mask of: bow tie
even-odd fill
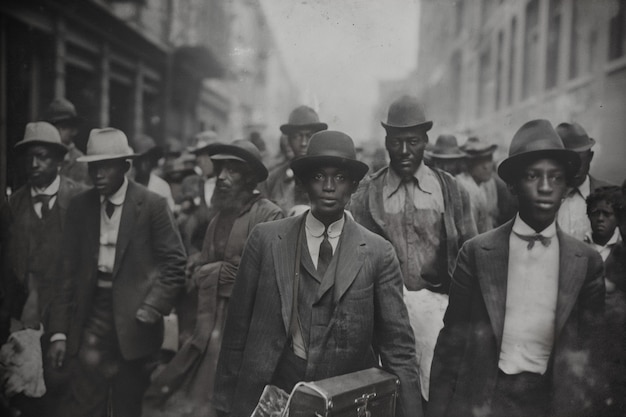
[[[514,231],[513,233],[518,237],[524,241],[528,242],[527,249],[529,250],[533,248],[536,241],[539,241],[544,247],[548,247],[551,242],[551,237],[546,237],[538,233],[531,235],[523,235],[518,233]]]
[[[56,192],[55,194],[38,194],[32,197],[33,203],[41,203],[47,206],[48,205],[50,200],[55,196],[56,196]]]

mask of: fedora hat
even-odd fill
[[[31,145],[43,145],[48,146],[60,152],[64,155],[68,150],[66,146],[61,141],[60,135],[57,129],[52,124],[42,121],[37,122],[31,122],[26,125],[25,131],[23,139],[14,145],[14,149],[19,152],[22,151]]]
[[[365,175],[369,169],[369,165],[357,160],[355,147],[352,138],[346,134],[338,131],[322,131],[314,134],[310,140],[306,155],[296,159],[291,162],[291,167],[295,175],[300,179],[313,168],[322,166],[326,164],[339,166],[347,168],[353,175],[355,180],[360,181]]]
[[[416,98],[408,95],[404,95],[396,100],[390,105],[386,122],[381,121],[381,125],[386,129],[400,129],[416,127],[422,127],[427,131],[432,128],[433,122],[426,119],[425,113],[423,107]]]
[[[207,147],[211,144],[218,143],[218,136],[216,132],[212,130],[207,130],[196,134],[194,138],[195,142],[194,146],[189,147],[188,151],[194,154],[202,153],[203,152],[207,152]]]
[[[114,128],[108,127],[100,129],[96,128],[91,130],[89,136],[85,155],[77,158],[78,162],[92,162],[116,159],[130,159],[137,156],[129,146],[127,138],[123,131]]]
[[[538,119],[525,123],[514,135],[509,148],[509,156],[501,162],[498,168],[498,174],[505,182],[510,183],[514,181],[521,171],[530,161],[542,158],[556,159],[564,163],[567,172],[568,180],[577,172],[581,162],[577,153],[564,147],[563,143],[556,131],[548,120]]]
[[[228,144],[215,143],[207,146],[207,150],[212,160],[236,160],[244,162],[250,165],[259,183],[263,181],[268,177],[268,171],[262,161],[262,158],[260,152],[256,146],[249,140],[240,139]]]
[[[595,140],[589,137],[586,131],[577,123],[562,123],[557,126],[556,131],[561,138],[566,149],[572,150],[576,152],[583,152],[589,150],[595,144]]]
[[[45,120],[52,124],[55,124],[63,122],[78,125],[84,120],[78,116],[74,105],[68,100],[64,98],[55,98],[49,105],[45,113]]]
[[[426,157],[430,159],[456,159],[465,157],[466,155],[459,147],[455,136],[448,134],[441,134],[437,139],[435,143],[431,148],[426,150],[425,153]]]
[[[497,148],[497,144],[488,144],[482,141],[476,136],[470,136],[464,144],[460,146],[461,150],[466,153],[469,158],[477,158],[492,155]]]
[[[157,145],[153,138],[145,134],[141,134],[134,139],[132,148],[137,155],[137,157],[152,157],[158,160],[162,157],[164,153],[162,147]]]
[[[304,105],[296,108],[289,115],[288,123],[281,125],[280,128],[281,132],[287,135],[297,130],[309,129],[315,132],[326,130],[329,126],[325,123],[320,122],[318,115],[314,109]]]

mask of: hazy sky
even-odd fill
[[[359,142],[368,138],[373,108],[378,96],[378,80],[404,77],[415,67],[417,51],[418,0],[261,0],[284,60],[294,80],[301,88],[303,103],[318,109],[321,119],[329,124],[331,129],[343,130]]]

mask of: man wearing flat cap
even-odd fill
[[[214,165],[217,180],[212,199],[212,206],[217,212],[210,222],[206,232],[201,253],[188,267],[191,274],[191,281],[181,305],[194,306],[195,319],[190,327],[193,332],[164,370],[156,377],[146,395],[143,414],[151,417],[170,416],[184,408],[186,415],[211,416],[217,415],[212,403],[215,370],[221,345],[226,314],[244,246],[250,232],[257,224],[284,218],[280,208],[265,198],[256,189],[256,185],[267,178],[268,172],[263,163],[258,149],[249,140],[237,140],[230,144],[210,144],[208,150]],[[240,300],[234,299],[233,303],[237,305]]]
[[[393,244],[399,259],[406,289],[405,296],[415,334],[418,349],[422,395],[428,400],[428,378],[432,354],[447,301],[447,293],[458,250],[466,240],[476,235],[476,228],[471,212],[469,198],[466,192],[451,175],[436,168],[430,168],[423,163],[424,151],[433,122],[427,119],[422,106],[415,97],[402,96],[390,105],[386,122],[381,123],[386,132],[385,144],[391,163],[360,184],[359,190],[353,195],[349,208],[357,222],[388,240]]]
[[[305,191],[297,182],[289,163],[294,159],[290,159],[272,169],[266,182],[261,190],[268,198],[276,203],[283,210],[286,215],[290,215],[301,212],[308,207],[309,202]],[[329,125],[321,122],[315,110],[307,106],[299,106],[290,113],[288,122],[280,126],[280,130],[287,138],[288,145],[293,154],[293,158],[296,159],[305,155],[311,136],[315,133],[327,129]]]
[[[428,415],[433,417],[479,415],[487,417],[546,416],[598,416],[597,397],[603,380],[597,351],[604,308],[604,285],[602,260],[597,252],[559,229],[555,219],[561,200],[578,169],[580,160],[576,153],[566,148],[548,120],[532,120],[523,125],[513,137],[507,158],[498,166],[498,174],[507,183],[518,200],[519,211],[513,220],[466,243],[460,251],[451,286],[449,304],[433,358]]]
[[[165,199],[126,177],[133,155],[124,132],[113,128],[91,130],[87,146],[87,154],[79,159],[87,164],[94,187],[75,197],[68,207],[58,276],[59,284],[51,307],[49,330],[52,334],[48,356],[58,368],[63,368],[67,358],[77,357],[77,371],[70,383],[71,394],[63,406],[63,416],[87,416],[104,415],[109,408],[115,416],[139,416],[141,412],[141,399],[149,381],[150,366],[163,341],[163,317],[169,313],[185,281],[185,252],[172,215]]]
[[[235,282],[229,307],[215,381],[214,404],[218,411],[236,417],[250,416],[266,384],[272,384],[288,392],[300,381],[312,381],[353,372],[380,365],[400,379],[400,388],[396,416],[422,416],[415,356],[415,345],[402,295],[402,278],[397,258],[390,243],[366,230],[345,213],[344,208],[368,169],[367,165],[357,160],[353,141],[348,135],[335,131],[321,131],[313,135],[305,155],[290,164],[308,194],[312,208],[301,215],[259,225],[252,231],[244,250]]]
[[[66,227],[65,216],[71,198],[86,188],[59,173],[60,168],[67,150],[54,126],[46,122],[27,123],[23,139],[15,145],[15,149],[24,164],[27,177],[27,183],[10,196],[9,203],[12,218],[7,245],[8,254],[3,272],[3,287],[6,292],[2,308],[4,319],[12,318],[13,323],[12,330],[28,329],[47,330],[49,325],[50,306],[54,297],[55,276],[49,264],[61,256],[61,238]],[[31,400],[21,411],[24,415],[40,415],[47,409],[52,415],[53,395],[47,395],[42,399]],[[29,408],[37,405],[43,408]]]
[[[586,212],[586,198],[598,188],[613,185],[593,177],[589,173],[590,165],[594,155],[592,148],[595,144],[595,140],[589,136],[579,123],[562,123],[557,126],[556,130],[563,142],[566,149],[570,149],[578,154],[581,160],[581,165],[573,180],[569,189],[565,196],[558,214],[558,223],[562,230],[580,240],[591,237],[591,225]]]

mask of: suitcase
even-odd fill
[[[377,368],[371,368],[365,370],[313,382],[302,382],[297,384],[292,391],[287,406],[286,415],[291,417],[393,417],[395,413],[396,400],[398,394],[399,380],[396,376]]]

